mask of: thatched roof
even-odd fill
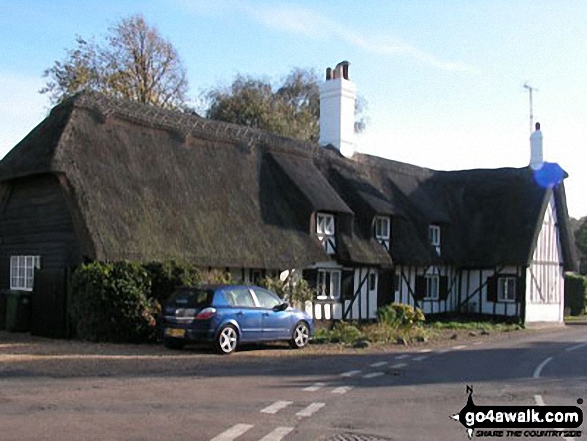
[[[508,264],[526,264],[531,257],[531,247],[550,193],[536,186],[528,169],[475,170],[455,172],[439,172],[366,155],[345,158],[335,151],[250,128],[205,119],[198,116],[110,98],[94,93],[82,93],[54,108],[48,116],[0,162],[0,181],[50,172],[64,176],[75,219],[81,220],[86,238],[82,248],[89,258],[109,260],[128,259],[188,259],[207,267],[291,268],[329,259],[311,229],[311,214],[317,211],[336,212],[350,227],[339,232],[339,258],[343,263],[390,266],[392,262],[418,264],[446,261],[462,266],[482,266]],[[375,214],[391,215],[393,222],[391,255],[373,239],[372,225]],[[554,190],[562,228],[563,249],[569,259],[564,188],[562,184]],[[442,252],[439,258],[428,243],[428,225],[434,223],[443,226]]]

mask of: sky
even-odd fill
[[[358,138],[358,151],[438,170],[528,166],[530,157],[529,96],[524,84],[534,86],[534,120],[542,124],[545,161],[558,162],[569,175],[565,182],[569,214],[576,219],[587,215],[587,122],[582,120],[587,114],[587,3],[583,0],[515,0],[444,0],[320,1],[172,0],[164,1],[58,0],[52,1],[0,0],[0,154],[1,158],[46,116],[51,107],[47,96],[37,93],[47,80],[42,72],[66,56],[66,49],[75,47],[75,35],[101,37],[122,18],[139,13],[175,46],[189,75],[190,97],[196,100],[205,90],[220,85],[229,85],[238,73],[278,81],[297,66],[321,72],[343,60],[350,61],[350,77],[367,103],[367,129]]]

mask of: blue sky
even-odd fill
[[[233,1],[229,0],[109,1],[53,1],[0,0],[0,156],[4,155],[46,115],[49,108],[48,98],[37,93],[44,83],[42,72],[65,55],[65,49],[73,47],[75,35],[101,36],[121,18],[138,12],[176,47],[188,71],[191,98],[212,86],[229,83],[238,72],[278,80],[294,67],[314,68],[320,72],[344,59],[351,62],[350,76],[368,102],[366,132],[357,139],[360,151],[439,170],[527,166],[529,159],[529,123],[528,92],[522,87],[526,81],[538,89],[534,96],[534,118],[543,125],[545,161],[558,162],[571,176],[565,181],[570,215],[576,218],[587,215],[587,75],[587,4],[583,1],[408,1]]]

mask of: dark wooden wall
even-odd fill
[[[46,174],[17,179],[0,184],[0,289],[8,289],[10,285],[10,255],[41,255],[41,268],[50,269],[68,267],[81,261],[81,252],[79,242],[76,236],[65,193],[55,175]]]

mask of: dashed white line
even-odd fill
[[[421,361],[426,359],[430,356],[425,355],[421,355],[423,356],[420,356],[413,358],[413,361]]]
[[[288,406],[294,403],[290,401],[277,401],[265,408],[260,411],[261,413],[274,414]]]
[[[410,357],[409,355],[405,354],[401,355],[395,357],[396,360],[400,360],[405,359]]]
[[[231,441],[242,435],[253,427],[255,425],[245,424],[236,424],[224,432],[211,439],[211,441]]]
[[[385,375],[384,374],[384,372],[375,372],[368,374],[363,377],[365,379],[370,379]]]
[[[423,353],[429,353],[433,351],[430,349],[423,349],[418,352]]]
[[[323,383],[317,382],[319,383],[315,383],[311,386],[302,389],[305,391],[313,392],[317,391],[325,386],[325,383]]]
[[[534,397],[536,404],[540,406],[544,406],[546,405],[541,395],[534,395]],[[564,440],[569,441],[574,441],[575,439],[576,438],[567,437],[563,437]]]
[[[304,417],[309,417],[320,409],[325,406],[325,403],[312,403],[304,409],[296,413],[297,416]]]
[[[370,365],[372,367],[379,367],[384,366],[388,364],[388,362],[384,361],[380,362],[377,362]]]
[[[342,387],[338,387],[332,390],[331,393],[336,394],[343,394],[351,390],[353,388],[350,386],[340,386]]]
[[[467,347],[466,345],[458,345],[451,348],[454,350],[458,350],[463,349]]]
[[[566,348],[565,351],[570,352],[568,351],[573,351],[581,348],[587,346],[587,342],[583,343],[582,343]]]
[[[441,349],[436,352],[439,354],[441,354],[446,353],[452,350],[449,348],[443,348],[445,349]]]
[[[340,376],[345,377],[350,377],[361,373],[363,371],[359,370],[353,370],[340,374]]]
[[[290,433],[294,429],[291,427],[277,427],[277,428],[268,434],[259,441],[279,441],[283,439],[286,435]]]
[[[543,369],[553,358],[554,357],[549,357],[543,361],[535,370],[533,374],[533,378],[539,378],[541,373]]]
[[[393,369],[397,369],[402,368],[408,365],[406,364],[408,363],[397,363],[395,364],[391,366],[389,366]]]

